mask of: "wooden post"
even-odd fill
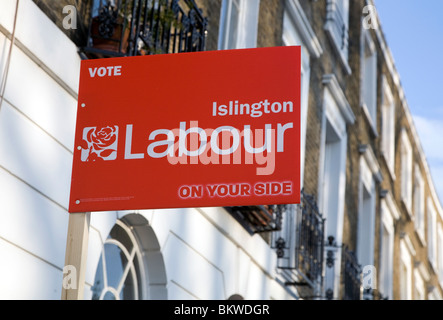
[[[62,300],[82,300],[84,293],[85,276],[86,268],[86,263],[88,251],[89,228],[90,220],[90,212],[86,213],[70,213],[69,216],[67,240],[65,258],[65,265],[63,272]],[[69,271],[66,275],[64,274]]]

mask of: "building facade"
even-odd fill
[[[140,1],[2,0],[0,11],[0,299],[60,299],[63,282],[67,274],[64,264],[68,223],[68,205],[78,91],[80,60],[121,56],[295,45],[301,45],[301,170],[302,204],[241,207],[95,212],[91,214],[84,298],[89,299],[388,299],[406,300],[443,299],[443,213],[394,63],[372,0],[218,0]],[[129,18],[120,22],[118,12]]]

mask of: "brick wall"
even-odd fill
[[[259,17],[257,37],[257,47],[263,47],[282,46],[283,15],[284,11],[284,1],[280,0],[261,0],[260,3]]]
[[[197,5],[202,9],[204,15],[208,20],[208,31],[206,43],[206,50],[209,51],[213,50],[217,50],[218,46],[218,40],[220,21],[221,6],[222,0],[196,0]]]

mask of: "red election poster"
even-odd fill
[[[69,209],[71,212],[168,208],[300,203],[300,46],[264,48],[229,50],[90,60],[82,61],[80,81]]]

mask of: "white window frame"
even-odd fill
[[[427,282],[430,281],[431,277],[427,267],[425,263],[424,262],[419,260],[420,261],[415,260],[417,261],[414,261],[414,277],[416,281],[417,277],[418,274],[423,282],[424,288],[423,286],[424,294],[424,299],[426,299],[426,294],[428,291]],[[417,283],[417,281],[415,284],[417,290]],[[415,293],[414,294],[414,298],[416,298]]]
[[[413,191],[414,205],[414,222],[415,230],[422,245],[426,245],[425,234],[425,196],[424,189],[425,185],[418,163],[415,166],[415,175]]]
[[[256,47],[257,45],[258,22],[259,14],[260,0],[223,0],[221,10],[219,34],[218,49],[221,50],[229,49],[252,48]],[[237,9],[236,21],[232,21],[235,17],[232,13]],[[231,29],[232,23],[236,23],[237,27],[235,29]]]
[[[348,75],[352,72],[348,63],[349,49],[349,31],[349,0],[327,0],[326,13],[326,21],[324,27],[324,29],[329,37],[343,67]]]
[[[442,296],[439,291],[437,287],[436,289],[435,286],[428,294],[428,300],[442,300]]]
[[[112,294],[116,300],[120,300],[120,295],[123,289],[125,282],[129,275],[131,276],[134,285],[131,291],[135,300],[146,299],[147,295],[147,288],[145,268],[143,256],[143,253],[131,227],[120,220],[116,220],[115,227],[119,227],[119,237],[115,238],[111,237],[112,232],[104,242],[100,255],[100,263],[97,264],[96,277],[101,274],[102,279],[95,279],[98,280],[103,280],[103,285],[99,281],[95,282],[91,288],[92,295],[92,299],[103,300],[106,294]],[[105,249],[108,247],[118,248],[126,259],[126,263],[123,267],[122,276],[118,281],[118,283],[109,283],[108,278],[109,269],[106,265],[107,260],[106,255],[110,253]],[[122,238],[126,241],[128,238],[132,247],[128,252],[127,244],[122,242]],[[101,291],[95,291],[94,288],[96,284]]]
[[[437,216],[436,210],[431,197],[428,197],[427,206],[427,217],[428,215],[427,227],[428,231],[427,236],[428,258],[430,263],[432,267],[436,273],[438,272],[437,265]]]
[[[374,135],[378,137],[377,122],[377,53],[375,45],[370,33],[369,30],[362,27],[361,46],[361,50],[360,54],[361,60],[361,71],[360,75],[361,83],[361,93],[360,95],[361,99],[360,104],[367,118]]]
[[[412,203],[412,174],[413,158],[412,147],[409,139],[407,133],[406,129],[402,129],[401,136],[401,146],[400,144],[401,152],[401,198],[406,208],[411,219],[412,217],[411,211]]]
[[[308,51],[296,29],[289,14],[285,11],[284,15],[283,28],[283,44],[286,46],[297,45],[301,45],[301,109],[301,138],[300,161],[300,176],[301,188],[303,188],[304,172],[306,137],[306,128],[308,108],[309,83],[310,77],[310,56]]]
[[[400,296],[400,300],[412,300],[412,276],[411,253],[409,252],[408,245],[405,240],[402,239],[400,243],[400,266],[399,270],[400,284],[400,288],[399,292]]]
[[[334,74],[323,75],[323,83],[325,86],[323,94],[323,108],[320,151],[319,162],[319,179],[318,183],[319,204],[319,208],[325,219],[325,242],[329,236],[333,236],[337,243],[341,245],[342,239],[343,227],[346,166],[347,134],[346,125],[355,123],[355,116]],[[334,298],[338,297],[339,291],[340,279],[341,251],[339,249],[336,255],[333,278],[327,278],[325,282],[328,288],[333,288]]]
[[[400,213],[390,193],[389,192],[381,202],[381,225],[380,236],[381,242],[379,274],[379,291],[390,300],[393,298],[393,290],[394,246],[394,234],[395,236],[394,222],[400,218]]]
[[[358,261],[363,267],[367,265],[374,265],[374,254],[376,201],[376,183],[380,183],[382,178],[379,166],[371,147],[368,144],[364,149],[363,153],[360,158],[359,191],[359,204],[357,242],[357,257]]]
[[[383,93],[382,98],[382,123],[381,146],[381,150],[392,178],[395,180],[395,113],[395,101],[390,87],[385,75],[383,75],[382,82]]]
[[[426,298],[426,290],[425,283],[418,269],[414,269],[414,300],[425,300]]]
[[[443,227],[441,223],[438,223],[437,234],[437,249],[438,255],[437,259],[438,267],[438,272],[437,272],[440,284],[443,288]]]
[[[286,9],[284,13],[283,26],[283,44],[286,46],[301,45],[301,135],[300,170],[301,188],[303,187],[304,173],[307,119],[308,113],[308,105],[310,74],[310,57],[319,58],[323,52],[319,41],[310,25],[308,20],[298,0],[293,0],[289,1],[286,1]]]

